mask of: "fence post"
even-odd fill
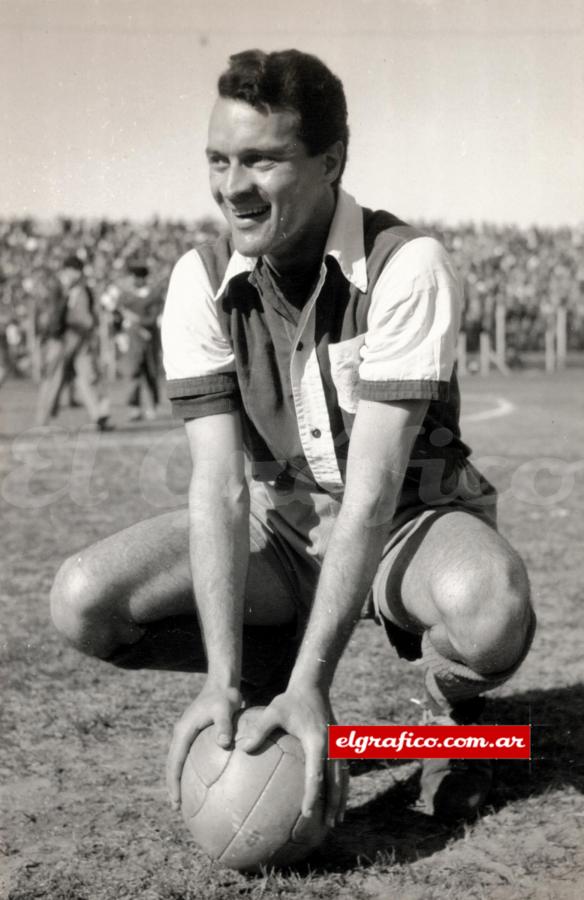
[[[558,369],[563,369],[566,367],[567,355],[567,310],[565,306],[561,306],[557,308],[556,321],[556,365]]]
[[[506,369],[506,308],[504,303],[497,301],[495,311],[495,350],[500,370]]]
[[[479,339],[480,353],[480,372],[481,376],[488,376],[490,370],[491,352],[491,341],[489,333],[485,331],[481,331]]]
[[[554,327],[551,321],[549,321],[546,328],[545,337],[545,372],[554,372],[556,367],[555,335]]]

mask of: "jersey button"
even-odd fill
[[[304,349],[304,345],[302,341],[299,341],[297,345],[297,351],[301,351]]]
[[[317,428],[315,428],[311,430],[311,435],[315,438],[320,438],[321,436],[321,430]]]

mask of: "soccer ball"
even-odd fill
[[[258,708],[249,708],[236,716],[236,730],[234,743],[230,749],[221,748],[215,741],[215,726],[210,726],[201,732],[192,745],[183,770],[181,783],[182,813],[186,824],[199,847],[222,865],[242,871],[258,871],[261,866],[285,866],[299,861],[323,841],[327,830],[323,820],[322,800],[318,805],[309,820],[301,816],[301,805],[304,788],[304,757],[300,742],[295,737],[280,730],[274,731],[257,751],[249,754],[237,748],[247,716],[257,716]]]

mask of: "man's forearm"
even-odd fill
[[[379,564],[388,529],[386,524],[372,524],[371,516],[366,510],[349,512],[341,510],[332,533],[323,566],[311,615],[306,632],[291,679],[291,684],[306,684],[317,685],[326,690],[330,687],[336,667],[357,621]]]
[[[189,499],[190,531],[190,554],[196,607],[202,630],[207,656],[209,677],[225,686],[239,686],[241,671],[241,652],[244,606],[244,593],[249,557],[249,492],[245,482],[227,488],[225,484],[209,484],[193,478]]]
[[[334,527],[326,554],[312,612],[291,681],[300,686],[316,685],[326,691],[330,687],[336,667],[356,622],[379,565],[415,440],[426,414],[428,401],[413,400],[390,403],[360,401],[355,420],[349,449],[345,492],[340,512]]]

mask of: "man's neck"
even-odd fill
[[[317,280],[320,268],[320,260],[316,261],[310,269],[304,266],[295,268],[281,273],[274,269],[269,260],[265,258],[265,263],[269,272],[273,285],[284,301],[297,309],[301,309],[307,301],[313,290]]]
[[[274,273],[278,276],[284,278],[288,277],[293,273],[295,280],[302,280],[305,275],[308,280],[319,266],[322,260],[336,206],[337,196],[332,191],[326,197],[307,230],[300,237],[292,249],[286,254],[266,255],[265,259]]]

